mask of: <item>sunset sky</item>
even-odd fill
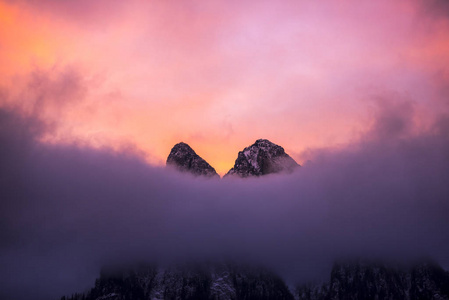
[[[172,146],[179,141],[186,142],[222,175],[232,167],[238,152],[259,138],[266,138],[280,145],[301,164],[308,159],[307,149],[340,147],[356,139],[372,125],[374,112],[379,105],[398,107],[397,103],[408,102],[413,108],[414,132],[428,128],[436,116],[448,110],[449,74],[449,6],[446,1],[407,0],[349,1],[112,1],[0,0],[0,106],[43,121],[49,126],[40,139],[44,142],[123,150],[132,149],[145,155],[147,161],[154,165],[163,165]]]

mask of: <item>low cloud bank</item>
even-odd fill
[[[133,153],[123,153],[72,146],[55,146],[40,144],[36,140],[47,128],[37,121],[6,111],[0,111],[0,237],[2,241],[0,248],[0,299],[51,299],[85,289],[92,285],[103,264],[146,260],[168,263],[186,259],[214,259],[229,258],[254,263],[262,263],[275,269],[290,282],[316,278],[327,273],[333,261],[341,257],[383,257],[400,261],[428,255],[448,269],[449,260],[449,118],[442,116],[425,132],[418,133],[410,129],[413,110],[402,105],[381,107],[373,128],[356,143],[341,149],[311,150],[308,156],[311,160],[291,176],[268,176],[263,178],[240,180],[205,180],[150,166]]]

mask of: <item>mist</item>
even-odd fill
[[[413,107],[406,103],[388,104],[378,105],[375,121],[371,128],[351,144],[331,149],[311,149],[302,155],[309,160],[292,175],[275,175],[252,179],[236,179],[208,180],[148,165],[141,154],[131,148],[119,152],[108,149],[94,149],[75,144],[53,145],[39,142],[39,138],[53,128],[49,125],[11,110],[0,111],[0,266],[0,299],[57,299],[61,296],[85,290],[92,286],[103,265],[147,261],[168,264],[184,260],[229,259],[271,267],[290,283],[317,279],[327,274],[334,260],[343,257],[371,257],[402,261],[424,256],[433,258],[445,268],[449,268],[449,118],[444,115],[437,117],[427,130],[416,131],[413,125]]]

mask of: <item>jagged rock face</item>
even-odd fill
[[[199,156],[195,152],[188,144],[182,142],[177,144],[172,148],[170,153],[167,159],[166,165],[175,167],[176,169],[184,172],[188,172],[197,176],[219,177],[215,170],[212,166]]]
[[[300,165],[287,154],[286,154],[283,148],[265,139],[259,139],[252,145],[239,152],[233,168],[224,176],[233,175],[241,177],[259,176],[274,173],[278,173],[285,172],[290,173]]]
[[[355,300],[359,299],[370,300],[380,300],[384,299],[393,300],[397,299],[412,300],[445,300],[449,299],[449,273],[432,263],[423,263],[409,269],[403,269],[396,267],[391,267],[380,264],[352,263],[354,264],[335,264],[332,270],[330,282],[320,285],[309,285],[298,287],[296,291],[297,300],[335,300],[340,299]]]
[[[283,299],[294,300],[292,295],[283,281],[271,272],[259,269],[239,267],[227,264],[208,264],[185,267],[173,267],[165,270],[152,266],[146,266],[131,270],[109,273],[103,272],[100,278],[96,280],[95,287],[85,294],[78,294],[67,298],[63,296],[62,300],[129,300],[172,299],[182,300],[193,299],[214,299],[218,300],[243,299]]]

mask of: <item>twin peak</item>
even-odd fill
[[[243,178],[257,176],[255,177],[276,173],[292,173],[294,169],[300,166],[297,162],[286,153],[282,147],[271,142],[265,139],[259,139],[252,145],[245,148],[239,152],[233,168],[230,169],[223,177],[233,176]],[[167,159],[166,165],[174,168],[182,172],[187,172],[196,176],[219,177],[214,168],[202,158],[186,143],[180,142],[173,147]]]

